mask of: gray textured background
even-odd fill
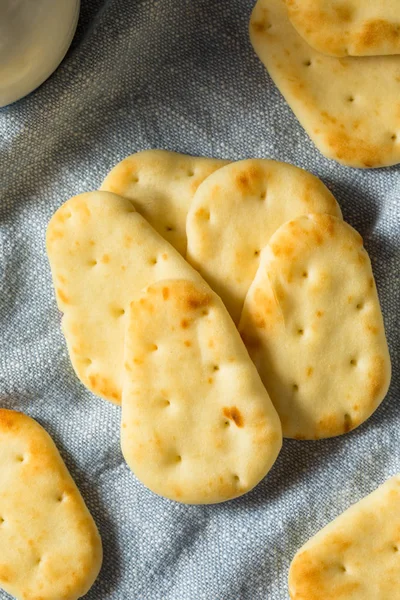
[[[400,168],[360,171],[343,167],[323,158],[306,136],[252,51],[246,31],[253,0],[83,0],[77,35],[66,58],[54,75],[35,93],[0,112],[0,405],[25,411],[40,421],[54,437],[99,527],[104,545],[104,566],[88,600],[287,600],[287,569],[294,552],[311,534],[400,469],[399,377],[397,367],[399,358]],[[287,442],[272,472],[250,495],[223,505],[200,507],[182,506],[154,496],[137,482],[122,460],[119,445],[119,409],[87,392],[72,373],[60,327],[45,250],[45,227],[55,209],[73,194],[97,188],[112,165],[134,151],[153,147],[226,158],[273,157],[304,167],[322,178],[336,196],[348,221],[362,233],[371,256],[387,328],[394,371],[390,394],[375,415],[358,430],[342,438],[313,443]],[[0,591],[1,600],[9,597]]]

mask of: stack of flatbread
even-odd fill
[[[341,211],[332,194],[318,178],[295,166],[270,160],[252,159],[231,163],[155,150],[141,152],[122,161],[109,173],[99,191],[82,194],[67,201],[53,216],[47,231],[47,245],[58,306],[63,313],[62,326],[73,367],[83,384],[96,394],[122,406],[121,441],[124,458],[138,478],[154,492],[183,503],[212,503],[232,499],[252,489],[269,472],[280,450],[283,436],[301,439],[315,439],[345,434],[366,420],[383,400],[390,382],[390,364],[381,312],[370,262],[358,233],[342,220]]]
[[[251,18],[250,38],[256,52],[309,136],[324,155],[345,165],[361,168],[382,167],[400,163],[400,10],[397,0],[350,0],[345,2],[341,0],[258,0]]]

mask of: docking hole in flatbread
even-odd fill
[[[282,438],[279,419],[258,374],[222,301],[203,283],[167,280],[151,286],[132,302],[128,317],[125,350],[125,377],[122,404],[121,446],[126,461],[139,480],[155,493],[183,503],[204,504],[226,501],[248,492],[265,476],[272,466],[281,448]]]
[[[400,600],[400,476],[396,475],[366,497],[352,506],[308,541],[297,553],[291,565],[289,575],[290,600]]]
[[[335,58],[324,55],[311,48],[296,31],[290,21],[284,0],[258,0],[250,21],[250,38],[256,52],[303,127],[322,154],[345,165],[360,168],[370,168],[390,166],[400,162],[400,56],[360,57]]]
[[[330,55],[341,57],[348,56],[374,56],[400,54],[400,6],[398,0],[285,0],[291,22],[298,32],[308,44],[318,51]]]
[[[298,216],[310,213],[328,213],[341,217],[340,208],[331,193],[319,179],[306,171],[289,164],[272,160],[250,159],[230,164],[218,170],[199,186],[192,203],[187,222],[188,249],[187,258],[222,299],[235,322],[239,320],[245,297],[258,268],[261,252],[273,233],[285,222]]]
[[[75,600],[86,594],[94,582],[99,572],[102,560],[102,544],[97,528],[53,441],[44,429],[30,417],[12,410],[0,409],[0,587],[19,600]]]
[[[239,330],[281,419],[284,438],[315,439],[335,436],[348,432],[364,422],[376,409],[386,394],[390,380],[390,362],[381,311],[369,258],[359,234],[343,221],[329,215],[308,215],[284,224],[274,235],[262,254],[259,268],[247,295],[239,326]]]
[[[67,201],[53,216],[47,229],[47,249],[58,306],[63,313],[62,329],[65,336],[71,361],[77,376],[87,388],[96,394],[115,403],[120,403],[123,373],[123,353],[126,317],[125,313],[133,297],[148,285],[158,280],[172,277],[201,280],[200,276],[169,243],[160,236],[134,208],[131,201],[111,193],[99,191],[82,194]]]
[[[184,256],[186,252],[186,217],[195,192],[202,181],[215,171],[228,162],[226,161],[209,158],[191,156],[163,150],[145,150],[129,156],[116,165],[109,173],[101,186],[101,190],[112,192],[130,199],[136,209],[150,224],[153,228]]]

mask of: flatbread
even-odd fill
[[[309,136],[324,155],[345,165],[361,168],[384,167],[400,162],[400,56],[335,58],[326,56],[311,48],[297,32],[289,20],[284,0],[258,0],[250,21],[250,36],[254,49]]]
[[[349,56],[374,56],[400,54],[400,13],[398,0],[375,0],[371,1],[359,0],[285,0],[290,20],[298,32],[308,44],[318,51],[326,54],[340,57]]]
[[[400,600],[399,572],[400,574],[400,476],[396,475],[368,496],[352,506],[308,541],[297,553],[291,565],[289,575],[290,600]]]
[[[343,434],[357,427],[371,415],[386,395],[390,380],[390,362],[381,311],[369,258],[363,246],[361,236],[344,221],[328,215],[307,215],[285,224],[276,232],[263,252],[259,268],[246,298],[239,329],[281,419],[284,437],[301,439],[318,439]]]
[[[97,528],[55,445],[47,433],[36,421],[21,413],[0,408],[0,587],[19,600],[75,600],[87,593],[98,575],[102,560],[102,544]]]
[[[123,374],[123,353],[125,329],[125,312],[134,296],[150,283],[170,277],[200,280],[200,276],[171,245],[162,238],[134,208],[131,201],[111,193],[98,191],[79,195],[67,201],[53,216],[47,229],[47,248],[58,306],[63,313],[62,326],[72,364],[77,375],[84,385],[96,394],[115,403],[120,403]]]
[[[126,377],[123,391],[121,440],[122,450],[127,463],[139,479],[154,492],[176,501],[193,504],[205,504],[225,501],[249,492],[267,473],[276,459],[282,444],[281,426],[276,412],[238,333],[221,300],[205,284],[182,280],[158,282],[132,302],[127,327],[125,354]]]
[[[319,179],[306,171],[286,163],[269,160],[250,159],[233,163],[218,170],[199,186],[192,203],[187,222],[188,248],[187,258],[223,300],[236,324],[240,317],[244,299],[258,268],[261,251],[268,242],[272,234],[285,222],[298,216],[312,212],[328,213],[341,217],[340,208],[330,192]]]
[[[112,192],[131,199],[136,209],[152,226],[163,237],[184,256],[186,252],[186,218],[194,194],[201,182],[216,170],[228,163],[222,160],[191,156],[163,150],[145,150],[129,156],[116,165],[107,176],[102,185],[101,190]]]

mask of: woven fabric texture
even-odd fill
[[[371,171],[348,169],[322,157],[310,141],[254,54],[249,41],[247,27],[254,0],[83,0],[78,29],[69,52],[57,71],[35,93],[0,111],[0,406],[22,410],[37,419],[53,436],[100,529],[104,546],[104,564],[99,578],[85,598],[92,600],[287,600],[287,570],[294,553],[312,534],[400,469],[399,353],[400,311],[400,169],[396,167]],[[390,394],[373,417],[356,431],[340,438],[316,442],[285,441],[281,455],[269,476],[246,497],[220,505],[199,507],[179,505],[151,494],[134,478],[122,458],[119,443],[120,409],[86,391],[72,371],[61,331],[45,249],[45,228],[54,211],[72,195],[97,188],[113,165],[127,155],[144,148],[163,148],[191,154],[225,158],[268,157],[290,162],[316,173],[337,197],[346,219],[362,234],[371,257],[387,329],[393,366]],[[9,597],[0,591],[1,600]]]

